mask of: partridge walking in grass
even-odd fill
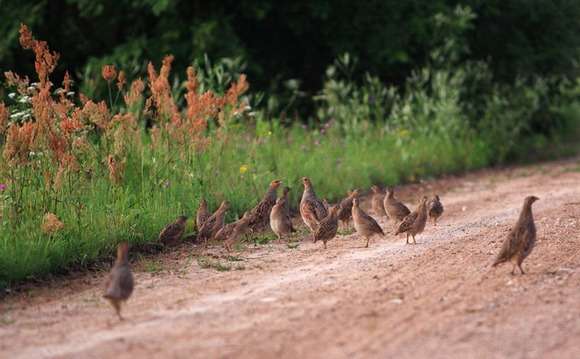
[[[304,186],[304,190],[300,204],[300,211],[301,217],[306,225],[313,234],[316,230],[319,222],[327,216],[328,212],[322,201],[320,201],[316,195],[309,177],[303,177],[302,181]]]
[[[330,208],[327,216],[319,222],[318,226],[314,233],[314,244],[319,240],[323,241],[324,249],[328,248],[327,247],[327,242],[335,237],[337,233],[338,227],[338,213],[340,209],[339,204]]]
[[[280,197],[276,202],[270,213],[270,225],[273,232],[274,232],[280,241],[284,235],[286,235],[295,232],[292,224],[291,219],[286,209],[286,197]]]
[[[187,220],[187,216],[180,216],[176,221],[172,223],[167,225],[159,234],[159,242],[169,246],[177,244],[181,238],[185,230]]]
[[[341,224],[346,227],[349,223],[352,217],[353,200],[359,193],[358,189],[347,193],[347,197],[343,199],[340,203],[340,209],[338,213],[338,218]]]
[[[283,181],[275,180],[270,183],[268,190],[262,199],[251,211],[251,217],[249,224],[249,228],[254,232],[258,232],[263,230],[268,227],[269,223],[269,218],[270,212],[272,208],[275,204],[277,199],[277,190]]]
[[[374,184],[371,188],[372,192],[373,192],[371,200],[371,204],[372,210],[375,215],[379,217],[383,217],[387,216],[384,203],[385,198],[385,194],[383,190],[379,187]]]
[[[206,200],[205,199],[201,199],[196,215],[196,224],[198,232],[201,228],[203,224],[211,215],[211,214],[208,209]]]
[[[246,211],[241,218],[236,221],[233,222],[225,225],[223,227],[217,231],[214,237],[214,240],[219,241],[225,241],[233,232],[236,226],[241,222],[249,222],[251,215],[250,211]]]
[[[124,242],[117,246],[117,257],[106,284],[106,288],[103,297],[109,301],[115,309],[116,313],[120,320],[124,320],[121,314],[121,307],[122,303],[128,300],[133,291],[134,285],[134,281],[128,260],[128,244]]]
[[[540,198],[533,196],[526,197],[516,225],[512,228],[508,236],[503,243],[501,250],[492,266],[494,267],[502,263],[510,261],[513,265],[511,274],[514,274],[516,266],[520,269],[521,274],[525,274],[521,265],[525,258],[530,254],[534,247],[536,239],[536,229],[532,212],[532,204]]]
[[[359,235],[366,239],[366,243],[365,247],[369,247],[369,239],[375,235],[379,235],[384,237],[384,233],[382,229],[374,219],[362,210],[359,206],[359,201],[356,196],[353,200],[352,211],[352,215],[354,226],[356,230]]]
[[[429,218],[433,221],[433,225],[436,226],[438,218],[443,214],[444,209],[442,204],[438,195],[435,195],[433,199],[429,202],[428,211]]]
[[[394,188],[387,188],[387,192],[384,201],[384,206],[387,214],[390,219],[394,221],[395,225],[402,221],[406,216],[410,214],[410,210],[401,202],[394,196]]]
[[[206,246],[207,242],[213,238],[217,233],[224,225],[225,219],[225,215],[229,207],[229,202],[223,201],[220,206],[204,223],[201,227],[198,233],[198,242],[203,241]]]
[[[241,236],[245,235],[249,230],[249,225],[252,218],[249,212],[246,212],[242,218],[234,223],[231,233],[228,233],[226,239],[225,237],[224,246],[228,252],[231,252],[235,243],[237,243]]]
[[[413,240],[413,244],[416,244],[415,235],[422,233],[425,227],[427,219],[427,197],[424,196],[421,200],[416,210],[411,213],[405,217],[396,230],[395,235],[402,233],[407,233],[407,238],[406,243],[409,244],[409,236],[411,236]]]

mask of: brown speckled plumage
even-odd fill
[[[360,192],[356,189],[347,193],[347,197],[343,199],[340,203],[340,209],[338,213],[338,218],[341,223],[345,226],[347,226],[352,218],[352,214],[353,200]]]
[[[444,208],[442,204],[438,195],[435,195],[431,201],[429,202],[428,211],[429,218],[433,221],[433,225],[437,226],[437,221],[444,211]]]
[[[514,274],[516,266],[520,269],[521,274],[525,274],[521,266],[524,260],[531,252],[535,246],[536,236],[536,230],[532,210],[532,204],[539,199],[533,195],[526,197],[516,225],[512,228],[508,236],[505,240],[499,253],[492,267],[494,267],[502,263],[510,261],[513,263],[512,274]]]
[[[249,223],[251,219],[251,212],[246,212],[241,219],[233,223],[231,232],[226,234],[224,242],[224,246],[228,252],[231,252],[233,247],[241,237],[249,231]]]
[[[355,197],[353,201],[352,210],[352,215],[355,229],[359,235],[366,239],[366,243],[365,247],[368,247],[370,238],[376,235],[384,236],[383,230],[373,218],[362,210],[359,206],[359,200]]]
[[[134,285],[134,281],[128,260],[128,244],[125,242],[118,245],[117,250],[117,258],[108,278],[103,296],[105,298],[109,301],[114,308],[120,320],[124,320],[121,314],[121,307],[122,303],[128,300],[133,291]]]
[[[201,198],[196,215],[196,227],[198,231],[200,230],[203,224],[211,215],[211,214],[208,209],[206,200]]]
[[[217,231],[214,237],[214,240],[219,241],[224,241],[233,233],[234,229],[241,221],[245,221],[248,222],[250,218],[250,212],[248,211],[243,214],[243,216],[239,219],[231,223],[225,224],[222,228]]]
[[[172,223],[167,225],[160,233],[158,238],[159,242],[169,246],[177,244],[181,238],[185,230],[187,220],[187,216],[180,216],[176,221]]]
[[[383,190],[379,187],[374,184],[371,188],[372,192],[371,203],[371,207],[374,214],[379,217],[383,217],[387,216],[384,204],[385,194]]]
[[[270,214],[270,225],[273,232],[275,233],[279,240],[281,240],[283,236],[291,233],[295,231],[292,224],[291,219],[286,210],[286,198],[281,196],[277,201],[272,210]]]
[[[319,241],[319,240],[323,241],[324,248],[326,249],[327,247],[326,243],[330,240],[336,236],[338,228],[338,219],[337,215],[340,208],[339,205],[337,205],[330,208],[327,216],[319,222],[319,224],[313,236],[315,242]]]
[[[403,220],[411,211],[401,202],[394,196],[394,188],[388,188],[384,201],[384,207],[389,218],[397,223]]]
[[[207,242],[213,238],[217,233],[225,224],[225,214],[229,208],[229,204],[227,201],[223,201],[218,209],[207,219],[199,230],[197,239],[199,243],[203,241],[207,246]]]
[[[276,202],[277,196],[277,188],[281,185],[282,181],[278,180],[273,180],[270,184],[268,189],[261,201],[251,210],[251,217],[249,223],[249,229],[254,232],[258,232],[266,229],[269,225],[269,218],[270,212],[272,208]]]
[[[423,197],[420,202],[415,211],[406,216],[403,220],[399,225],[395,233],[395,235],[402,233],[407,233],[407,239],[406,243],[409,244],[409,236],[411,236],[413,240],[413,244],[416,244],[415,235],[422,233],[425,227],[427,219],[427,197]]]
[[[304,186],[304,190],[300,205],[300,213],[303,221],[313,234],[316,230],[319,222],[327,216],[327,211],[322,201],[318,199],[315,193],[311,182],[309,178],[303,177],[302,181]]]

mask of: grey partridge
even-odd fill
[[[323,242],[324,249],[328,248],[327,247],[327,242],[335,237],[337,233],[338,227],[338,212],[340,208],[339,204],[329,208],[329,213],[325,218],[320,221],[314,233],[313,238],[315,243],[320,240]]]
[[[444,211],[444,207],[443,206],[438,195],[435,195],[433,199],[429,202],[428,212],[429,218],[433,221],[433,225],[436,226],[437,225],[437,221]]]
[[[300,210],[301,218],[312,233],[316,231],[319,222],[323,219],[327,217],[328,212],[323,203],[317,197],[312,184],[308,177],[303,177],[302,181],[304,186],[304,190],[300,204]]]
[[[352,215],[355,229],[359,235],[366,239],[366,243],[365,247],[368,247],[369,245],[370,238],[376,235],[384,236],[383,230],[373,218],[362,210],[359,205],[359,200],[356,196],[353,200],[352,211]]]
[[[514,274],[516,266],[520,269],[521,274],[525,274],[521,266],[523,262],[529,255],[532,251],[535,245],[536,239],[536,230],[532,210],[532,204],[540,198],[534,196],[529,196],[525,198],[523,206],[516,224],[511,230],[504,242],[498,255],[492,266],[494,267],[502,263],[510,261],[513,263],[512,274]]]
[[[181,238],[185,230],[187,220],[187,216],[180,216],[176,221],[167,225],[160,233],[158,238],[159,242],[169,246],[177,244]]]
[[[415,211],[406,216],[403,220],[399,225],[395,233],[395,235],[402,233],[407,233],[407,238],[406,243],[409,244],[409,236],[411,236],[413,240],[413,244],[417,244],[416,243],[415,235],[422,233],[425,227],[427,219],[427,197],[424,196],[421,200]]]
[[[120,320],[124,320],[121,314],[121,305],[128,300],[132,293],[134,288],[134,281],[128,260],[128,244],[125,242],[118,244],[117,251],[117,257],[109,276],[103,297],[109,301],[114,308],[116,313]]]

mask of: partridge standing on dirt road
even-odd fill
[[[407,233],[407,238],[406,243],[409,244],[409,236],[411,236],[413,240],[413,244],[416,244],[415,235],[422,233],[425,227],[427,219],[427,197],[424,196],[421,200],[415,211],[406,216],[403,220],[399,225],[395,233],[395,235],[402,233]]]
[[[330,240],[336,236],[338,228],[338,212],[340,208],[340,205],[335,205],[329,209],[329,213],[325,218],[320,221],[315,232],[313,236],[314,238],[313,242],[315,243],[319,240],[323,241],[324,249],[328,248],[327,247],[326,242]]]
[[[385,209],[384,203],[385,197],[385,193],[379,186],[373,185],[371,188],[372,192],[373,192],[371,200],[371,205],[373,213],[378,217],[383,217],[387,216]]]
[[[205,199],[201,199],[196,215],[196,224],[198,232],[201,228],[203,224],[211,215],[211,214],[208,209],[206,200]]]
[[[444,209],[442,204],[438,195],[435,195],[431,201],[429,203],[428,213],[429,217],[433,221],[433,225],[436,226],[438,218],[443,214]]]
[[[353,190],[347,193],[347,197],[343,199],[340,203],[340,209],[338,213],[338,218],[342,225],[346,227],[349,223],[352,217],[353,200],[359,193],[358,189]]]
[[[242,218],[234,223],[231,233],[228,233],[225,239],[224,244],[225,249],[229,252],[231,252],[234,245],[239,239],[239,238],[245,234],[249,231],[249,224],[252,218],[251,213],[247,211]]]
[[[315,193],[311,182],[308,177],[303,177],[302,181],[304,186],[304,190],[300,204],[300,211],[301,217],[308,228],[310,229],[311,233],[315,232],[321,220],[327,217],[328,212],[322,201],[319,200]]]
[[[520,269],[521,274],[525,274],[521,265],[525,258],[530,254],[534,247],[536,239],[536,229],[532,212],[532,204],[540,198],[534,196],[526,197],[516,225],[511,230],[508,236],[503,243],[501,250],[492,266],[494,267],[502,263],[510,261],[513,263],[512,274],[514,274],[516,266]]]
[[[396,224],[403,220],[406,216],[410,214],[410,210],[401,202],[395,198],[394,193],[394,188],[387,188],[387,192],[384,201],[384,206],[387,214],[389,218],[393,220]]]
[[[249,224],[249,228],[254,232],[258,232],[263,230],[268,227],[269,223],[269,218],[270,212],[272,208],[276,202],[277,196],[277,190],[283,181],[279,180],[273,180],[270,184],[268,189],[261,201],[251,210],[251,216]]]
[[[270,225],[273,232],[274,232],[280,241],[284,235],[289,234],[296,231],[294,230],[291,220],[286,209],[286,198],[281,196],[276,202],[270,213]]]
[[[219,241],[224,241],[231,236],[236,226],[243,221],[244,222],[249,222],[251,215],[250,211],[246,211],[241,218],[236,221],[232,222],[233,223],[226,224],[220,229],[217,231],[214,237],[214,240]]]
[[[359,206],[359,200],[356,196],[353,201],[352,210],[352,215],[355,229],[359,235],[366,239],[366,243],[365,247],[369,247],[369,239],[375,235],[379,235],[384,237],[384,233],[382,229],[374,219],[362,210]]]
[[[160,233],[158,238],[159,242],[169,246],[174,245],[180,240],[185,230],[187,220],[187,216],[180,216],[176,221],[166,226]]]
[[[108,279],[103,297],[109,301],[115,309],[116,313],[120,320],[124,320],[121,314],[121,306],[123,302],[127,301],[133,292],[134,284],[133,276],[128,261],[128,244],[125,241],[117,246],[117,257]]]
[[[224,226],[225,218],[225,214],[229,208],[229,202],[223,201],[220,206],[204,223],[200,229],[198,233],[198,242],[203,241],[205,246],[209,240],[213,239],[219,230]]]

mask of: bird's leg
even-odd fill
[[[522,275],[526,274],[525,273],[523,270],[522,265],[521,267],[521,263],[518,263],[517,265]]]
[[[406,244],[409,244],[409,235],[410,234],[406,233]]]
[[[415,237],[415,235],[412,235],[413,243],[413,244],[417,244]]]
[[[518,264],[514,264],[511,272],[511,275],[515,275],[515,269],[517,265]]]
[[[327,249],[326,242],[327,241],[323,241],[324,249]]]
[[[368,236],[366,239],[366,243],[365,248],[368,248],[369,247],[369,243],[370,239]]]
[[[434,226],[437,226],[437,219],[438,218],[434,217]]]
[[[115,309],[117,315],[120,321],[123,321],[124,319],[121,314],[121,304],[119,301],[115,300],[113,301],[111,301]]]

